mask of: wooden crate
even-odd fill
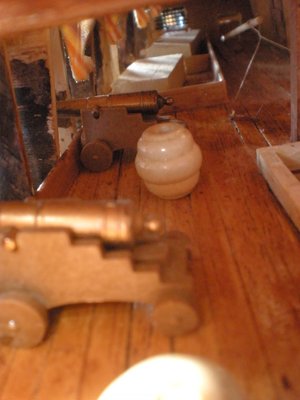
[[[190,109],[201,106],[203,107],[227,103],[228,101],[226,82],[211,44],[208,40],[206,44],[207,52],[193,55],[189,57],[185,57],[185,65],[186,77],[184,86],[182,87],[171,89],[161,92],[162,95],[172,97],[174,101],[173,105],[164,108],[163,111],[166,112],[170,111],[175,112],[187,109]]]

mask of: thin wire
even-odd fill
[[[262,39],[263,40],[273,45],[274,45],[274,46],[287,51],[290,52],[290,49],[287,47],[266,37],[262,35],[261,34],[259,30],[253,27],[252,29],[259,35]]]
[[[254,61],[260,47],[262,40],[266,41],[266,42],[271,44],[274,46],[287,51],[290,52],[289,48],[274,41],[262,35],[259,30],[252,26],[251,30],[255,32],[258,37],[258,41],[255,49],[249,62],[245,72],[242,80],[235,96],[231,104],[232,107],[235,102],[236,102],[244,85],[246,79],[249,73]],[[263,107],[263,104],[259,109],[255,116],[255,118],[257,118],[260,112]],[[232,118],[235,114],[234,110],[232,111]]]
[[[258,39],[259,38],[255,49],[247,67],[242,80],[239,87],[237,92],[233,100],[232,104],[234,104],[239,96],[240,93],[244,85],[246,79],[248,75],[253,63],[259,49],[262,39],[262,37],[259,32],[255,29],[255,31],[258,35]]]

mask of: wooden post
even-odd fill
[[[289,11],[290,39],[291,59],[290,57],[291,73],[291,141],[297,141],[300,136],[299,132],[300,120],[299,94],[300,88],[300,0],[285,0]]]

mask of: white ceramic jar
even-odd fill
[[[137,173],[143,180],[148,190],[159,197],[166,199],[176,199],[184,196],[190,193],[196,185],[199,179],[200,168],[202,163],[202,155],[199,147],[195,142],[190,132],[182,123],[174,122],[168,122],[164,123],[159,123],[148,128],[144,131],[138,142],[137,149],[137,154],[135,162]]]
[[[216,365],[207,360],[182,354],[163,354],[145,360],[135,365],[121,375],[107,387],[97,400],[159,400],[245,400],[244,395],[231,375],[225,370],[218,365]]]

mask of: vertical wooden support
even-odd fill
[[[289,13],[290,39],[291,59],[290,57],[291,73],[291,141],[297,141],[300,136],[300,108],[299,104],[300,90],[300,0],[286,0]]]
[[[116,44],[110,44],[106,31],[105,32],[103,21],[100,21],[100,29],[99,31],[101,48],[102,58],[102,77],[103,79],[97,89],[98,93],[105,94],[110,93],[112,84],[118,77],[120,73],[119,66],[118,48]]]
[[[70,97],[70,92],[68,84],[68,80],[66,68],[62,46],[59,28],[55,27],[50,29],[50,55],[51,55],[50,59],[51,61],[50,72],[53,72],[52,76],[54,81],[53,88],[55,92],[55,96],[62,100],[67,97]]]
[[[3,50],[1,47],[0,56],[0,200],[6,200],[23,199],[32,194],[31,189],[31,181],[25,155],[21,132],[16,110],[13,94],[7,69]]]
[[[5,50],[13,86],[22,129],[23,139],[33,183],[34,189],[39,186],[53,166],[59,153],[59,147],[56,116],[56,104],[54,83],[53,79],[54,75],[51,57],[50,38],[49,30],[45,29],[44,30],[31,32],[5,40]]]
[[[59,28],[55,27],[50,29],[49,33],[50,35],[50,54],[49,61],[50,69],[49,67],[51,82],[51,96],[56,104],[56,99],[61,100],[71,97],[67,71],[62,45]],[[59,155],[60,157],[67,148],[72,140],[75,131],[72,126],[69,118],[64,118],[64,119],[57,117],[57,113],[55,113],[55,123],[57,126],[57,132],[58,136],[56,140],[57,148]]]

